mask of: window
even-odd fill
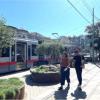
[[[37,55],[36,52],[36,45],[32,44],[32,56],[36,56]]]
[[[9,57],[9,47],[7,48],[2,48],[1,57]]]

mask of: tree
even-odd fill
[[[42,43],[37,46],[37,50],[36,50],[38,54],[39,55],[43,55],[41,56],[48,55],[47,48],[48,50],[48,45],[46,43]]]
[[[90,43],[90,47],[92,47],[97,51],[99,51],[100,49],[99,45],[100,47],[99,43],[100,45],[99,41],[100,43],[100,38],[99,40],[100,36],[100,22],[96,22],[98,23],[95,23],[94,28],[93,25],[90,25],[86,27],[85,31],[89,33],[90,37],[89,35],[90,38],[93,42]],[[94,37],[94,41],[92,40]]]
[[[57,62],[55,63],[59,62],[59,58],[61,53],[63,52],[64,48],[64,46],[62,44],[58,43],[53,43],[49,45],[49,49],[47,50],[49,50],[49,54],[51,58],[51,63],[54,63]]]
[[[94,35],[94,37],[98,37],[100,34],[100,22],[97,22],[94,26],[93,28],[93,25],[88,25],[85,30],[85,31],[89,33],[90,35]],[[94,33],[95,34],[93,34],[93,33]]]
[[[52,63],[59,62],[59,58],[61,53],[63,52],[64,48],[64,46],[60,43],[56,42],[46,43],[45,42],[43,43],[39,45],[38,44],[37,51],[38,55],[49,56],[50,58],[50,63]]]
[[[10,47],[14,42],[13,37],[14,37],[14,33],[13,30],[12,30],[5,25],[6,22],[5,21],[3,18],[0,18],[0,54],[1,56],[2,48]]]

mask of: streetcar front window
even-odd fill
[[[2,48],[1,55],[0,56],[3,57],[9,57],[10,56],[9,51],[9,47],[7,48]]]

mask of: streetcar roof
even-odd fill
[[[26,39],[20,38],[14,38],[14,40],[18,42],[18,41],[23,42],[28,42],[36,44],[38,44],[38,40],[34,39],[28,39],[24,38]]]

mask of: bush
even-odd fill
[[[61,55],[64,49],[64,45],[63,44],[59,42],[60,43],[56,42],[45,42],[37,46],[37,50],[36,50],[38,55],[40,55],[45,58],[46,55],[48,57],[49,56],[50,60],[49,58],[49,63],[52,64],[60,63],[59,62],[60,53]]]
[[[60,68],[53,65],[40,65],[42,66],[37,66],[33,68],[31,68],[31,72],[42,73],[57,72],[59,73]]]
[[[4,93],[1,91],[0,92],[0,100],[4,99],[5,97]]]
[[[9,99],[19,99],[15,97],[17,96],[15,95],[18,95],[20,91],[20,90],[24,85],[24,83],[17,78],[10,78],[8,79],[1,79],[0,82],[0,99],[4,99],[2,100]]]

